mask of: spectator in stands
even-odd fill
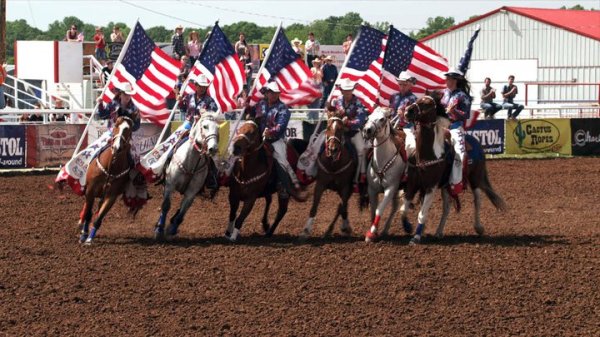
[[[6,68],[6,64],[2,64],[0,67],[0,109],[4,109],[6,107],[6,103],[4,95],[4,83],[7,76]]]
[[[292,48],[297,55],[301,57],[304,62],[304,54],[302,49],[301,46],[302,41],[296,37],[291,41],[292,45]]]
[[[191,69],[189,59],[189,57],[185,55],[183,55],[180,60],[181,63],[180,68],[180,73],[185,73],[187,77],[187,73],[189,73],[190,69]]]
[[[244,64],[244,68],[246,77],[246,87],[250,87],[252,83],[252,61],[250,52],[250,48],[244,48],[244,53],[242,57],[240,57],[240,61]]]
[[[77,26],[73,24],[67,32],[66,31],[65,37],[65,41],[74,42],[78,42],[79,34],[77,30]]]
[[[246,49],[248,49],[249,50],[245,34],[244,32],[240,32],[239,35],[239,40],[235,43],[234,48],[237,54],[240,59],[244,54]]]
[[[111,34],[111,42],[116,43],[124,43],[125,41],[125,39],[120,29],[120,27],[115,25],[113,28],[113,32]]]
[[[491,85],[491,79],[487,76],[484,81],[486,86],[481,90],[481,107],[484,111],[485,119],[493,119],[496,112],[502,109],[502,105],[498,104],[493,101],[496,97],[495,90]]]
[[[105,51],[106,44],[104,34],[101,27],[96,27],[94,38],[95,44],[95,55],[96,59],[100,61],[102,63],[106,58],[106,49]]]
[[[325,58],[325,63],[323,66],[322,71],[323,75],[322,79],[324,88],[323,95],[323,99],[321,105],[322,109],[325,105],[326,101],[333,88],[338,75],[337,67],[331,63],[333,59],[330,55]]]
[[[504,99],[502,107],[507,109],[507,118],[510,119],[516,120],[517,117],[524,108],[524,106],[516,103],[514,103],[514,99],[518,92],[517,87],[513,84],[515,78],[513,74],[508,77],[508,84],[503,87],[502,94]],[[513,109],[516,111],[513,114]]]
[[[64,113],[59,113],[61,114],[51,114],[47,117],[49,117],[49,121],[54,122],[66,122],[66,117]],[[65,109],[64,103],[62,99],[60,99],[56,98],[55,100],[54,109]]]
[[[175,33],[172,37],[172,39],[173,57],[178,60],[181,59],[182,56],[186,55],[186,52],[184,44],[183,36],[182,31],[183,33],[183,26],[179,25],[175,28]]]
[[[317,85],[323,91],[323,73],[321,65],[322,63],[320,58],[316,58],[312,61],[312,65],[311,71],[312,75],[312,79],[315,85]],[[316,99],[313,103],[308,106],[312,109],[318,109],[321,105],[321,99]],[[314,120],[318,118],[318,112],[313,112],[309,112],[307,117]]]
[[[197,31],[192,31],[189,35],[187,46],[187,54],[188,52],[190,66],[191,66],[195,63],[199,56],[202,50],[202,43],[199,38],[199,35]]]
[[[110,60],[107,60],[105,65],[102,70],[102,77],[103,85],[107,85],[105,84],[108,83],[109,78],[113,70],[114,62],[114,61]]]
[[[309,32],[308,37],[308,39],[305,44],[305,51],[307,56],[306,61],[308,66],[312,66],[312,61],[317,58],[320,52],[320,45],[319,41],[315,40],[315,37],[313,32]]]
[[[352,43],[353,39],[353,35],[352,34],[348,34],[346,37],[346,39],[343,43],[342,45],[344,54],[346,55],[349,53]]]
[[[43,117],[39,112],[35,112],[29,116],[28,121],[31,122],[43,122]]]

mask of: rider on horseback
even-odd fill
[[[355,184],[366,182],[365,149],[365,142],[360,132],[366,120],[367,114],[366,108],[361,102],[353,93],[356,83],[347,78],[340,83],[341,97],[331,102],[330,109],[337,110],[343,117],[344,124],[349,130],[344,134],[351,142],[356,151],[358,159],[358,169],[355,176]]]
[[[203,111],[212,112],[217,112],[219,108],[213,98],[208,93],[208,88],[210,83],[205,75],[201,73],[195,80],[191,78],[190,82],[195,88],[195,92],[187,95],[184,97],[178,96],[179,105],[181,110],[186,112],[186,117],[183,126],[186,130],[190,130],[195,119],[200,118]],[[212,190],[211,195],[215,194],[219,187],[218,180],[218,171],[214,162],[214,160],[211,156],[209,163],[209,173],[208,173],[205,185],[208,189]]]
[[[400,132],[400,131],[404,132],[405,137],[404,142],[404,147],[407,153],[411,153],[415,148],[414,124],[406,119],[405,114],[406,108],[416,102],[417,98],[415,94],[412,93],[412,87],[416,82],[416,78],[404,71],[399,74],[397,80],[400,88],[399,92],[392,95],[390,99],[390,105],[392,109],[391,122],[393,130]],[[402,181],[406,181],[407,177],[406,172],[403,172]]]
[[[287,160],[287,146],[284,140],[286,130],[291,114],[287,106],[279,99],[280,91],[279,87],[276,82],[269,82],[265,87],[265,98],[259,102],[249,110],[250,115],[259,120],[260,130],[263,135],[264,140],[270,143],[273,148],[273,157],[283,170],[279,169],[276,170],[280,181],[286,188],[292,197],[298,201],[305,201],[307,197],[301,194],[301,187],[297,177],[292,167]],[[285,171],[293,183],[293,188],[287,186],[288,177],[285,177]]]
[[[465,157],[466,156],[464,123],[469,118],[471,107],[470,84],[465,78],[463,72],[457,69],[451,69],[445,74],[446,78],[446,88],[441,103],[445,108],[451,122],[450,129],[451,142],[455,152],[455,158],[449,181],[450,185],[449,190],[452,196],[456,197],[463,189],[463,170],[467,163]]]

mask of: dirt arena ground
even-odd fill
[[[260,202],[243,229],[241,243],[233,245],[222,239],[228,210],[226,190],[222,190],[215,203],[197,199],[181,229],[180,238],[172,244],[154,244],[152,236],[160,201],[160,188],[152,187],[153,200],[132,222],[120,204],[110,212],[93,247],[78,245],[76,224],[82,199],[70,193],[62,197],[48,188],[54,175],[0,177],[0,335],[13,336],[67,335],[276,336],[451,336],[459,335],[600,336],[600,158],[580,158],[548,160],[497,160],[488,162],[491,180],[510,208],[506,214],[496,212],[486,198],[481,214],[487,235],[478,238],[472,228],[472,193],[464,194],[464,212],[451,215],[444,240],[426,237],[423,245],[411,247],[397,220],[392,227],[392,239],[368,245],[362,239],[368,224],[368,213],[359,213],[352,198],[351,223],[356,233],[350,238],[319,239],[338,201],[333,194],[326,195],[319,210],[313,239],[302,245],[295,241],[306,219],[309,205],[294,203],[273,239],[263,239],[259,222]],[[439,201],[434,204],[432,219],[426,231],[433,234],[440,212]]]

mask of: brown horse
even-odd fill
[[[328,115],[327,128],[325,132],[325,151],[322,152],[317,159],[318,171],[317,170],[315,190],[313,197],[313,201],[308,220],[299,239],[304,240],[310,235],[319,204],[324,191],[330,189],[337,192],[341,200],[338,206],[337,212],[324,235],[329,237],[337,220],[341,214],[343,220],[341,230],[345,235],[350,235],[352,230],[349,224],[347,207],[349,198],[351,197],[353,181],[357,167],[357,163],[345,144],[345,138],[344,133],[346,128],[344,125],[341,114],[336,111],[329,111]]]
[[[289,196],[279,193],[278,198],[278,209],[274,224],[270,226],[268,220],[268,215],[273,193],[277,192],[277,186],[275,176],[273,157],[271,151],[264,143],[258,126],[254,121],[248,120],[238,127],[237,133],[233,140],[233,154],[241,157],[235,162],[229,183],[229,202],[230,206],[229,223],[225,236],[232,242],[236,241],[244,221],[251,211],[257,199],[261,197],[266,199],[266,203],[262,221],[263,229],[267,237],[271,236],[286,213],[288,208]],[[238,208],[241,201],[245,203],[236,218]]]
[[[130,149],[130,142],[132,135],[133,120],[131,118],[122,116],[117,119],[113,131],[113,136],[108,147],[95,158],[89,165],[86,175],[85,203],[81,212],[79,224],[81,228],[80,243],[91,244],[95,236],[101,225],[104,218],[113,205],[118,196],[123,193],[129,178],[130,165],[128,157]],[[96,198],[100,198],[99,209],[92,230],[89,232],[89,226],[92,216],[93,205]]]
[[[436,95],[436,99],[430,96],[423,96],[407,109],[406,117],[415,122],[415,128],[416,148],[414,153],[409,156],[408,181],[404,197],[404,204],[401,211],[403,224],[410,226],[407,216],[408,207],[415,195],[419,192],[423,199],[421,209],[418,216],[419,223],[410,244],[419,243],[423,234],[429,210],[433,201],[435,189],[441,188],[442,193],[443,211],[436,235],[441,238],[450,208],[450,198],[447,189],[449,176],[453,158],[453,150],[445,151],[445,136],[446,130],[450,123],[443,107],[440,102],[440,95]],[[478,141],[468,134],[466,138],[469,160],[468,167],[464,177],[474,194],[475,216],[474,228],[479,235],[483,234],[485,228],[481,225],[479,214],[481,203],[481,189],[485,193],[496,208],[502,211],[506,209],[506,205],[504,201],[493,189],[488,177],[483,150]]]

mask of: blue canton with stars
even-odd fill
[[[133,34],[128,47],[122,60],[122,64],[130,75],[134,77],[138,81],[143,75],[146,69],[150,66],[151,60],[151,55],[155,47],[154,43],[146,33],[138,21],[132,33]]]
[[[217,24],[213,28],[209,38],[206,42],[204,47],[199,57],[199,62],[213,74],[215,73],[215,66],[228,56],[234,55],[235,52],[233,47],[223,32]]]
[[[374,60],[378,58],[381,52],[382,39],[384,38],[385,34],[373,28],[362,26],[360,32],[347,64],[348,67],[361,71],[366,71]]]
[[[272,76],[274,76],[282,70],[285,67],[295,61],[299,56],[294,51],[282,28],[279,32],[272,46],[271,45],[270,55],[266,64],[265,63],[265,67]]]
[[[390,32],[387,43],[386,52],[383,65],[383,69],[397,76],[403,71],[407,70],[412,60],[414,49],[418,41],[416,41],[394,28],[390,26]]]

